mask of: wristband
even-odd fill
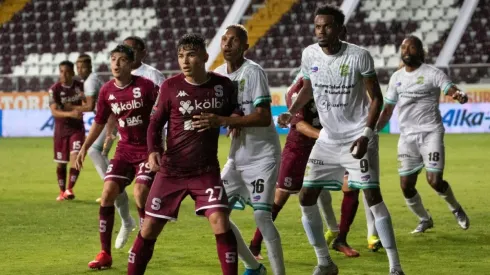
[[[363,136],[367,137],[370,140],[374,135],[374,133],[372,129],[368,127],[365,127],[362,135]]]

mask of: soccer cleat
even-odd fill
[[[254,256],[256,260],[263,260],[263,256],[260,253],[261,249],[261,245],[256,246],[251,243],[250,242],[249,248],[250,250]]]
[[[388,274],[391,275],[405,275],[405,274],[403,271],[399,270],[391,269],[390,273]]]
[[[266,275],[267,273],[265,266],[262,264],[260,264],[259,268],[255,269],[246,269],[244,273],[244,275]]]
[[[461,206],[457,209],[458,210],[453,211],[453,213],[459,225],[463,230],[467,230],[468,229],[470,225],[470,221],[467,215]]]
[[[120,249],[124,247],[127,242],[129,238],[129,234],[133,231],[134,231],[136,227],[136,223],[134,219],[131,216],[130,219],[130,224],[127,226],[124,225],[124,223],[122,224],[118,234],[115,241],[115,247],[116,249]]]
[[[316,266],[313,272],[313,275],[338,275],[339,271],[337,266],[333,263],[331,263],[327,266],[323,266],[319,265]]]
[[[92,261],[88,263],[88,267],[91,269],[96,269],[98,270],[110,268],[112,265],[112,259],[111,255],[107,254],[105,251],[101,251],[96,257],[95,260]]]
[[[338,239],[335,239],[332,244],[332,248],[337,251],[342,253],[347,257],[358,257],[361,255],[356,250],[352,248],[345,242]]]
[[[332,231],[329,229],[325,234],[325,239],[327,243],[327,246],[331,246],[330,245],[334,239],[336,239],[339,233],[338,231]]]
[[[383,247],[381,241],[378,236],[373,235],[368,238],[368,250],[372,252],[376,252],[381,248]]]
[[[63,195],[65,199],[69,200],[73,200],[75,197],[75,196],[72,190],[71,189],[67,189],[64,193]]]
[[[423,233],[427,230],[431,228],[433,228],[434,224],[431,216],[429,219],[430,220],[421,220],[416,228],[410,233],[413,234]]]
[[[65,200],[64,196],[64,192],[62,191],[61,190],[58,196],[57,195],[56,201],[61,201]]]

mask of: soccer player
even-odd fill
[[[80,172],[75,167],[75,161],[85,138],[85,131],[82,112],[74,107],[83,105],[84,96],[82,83],[73,79],[74,75],[74,64],[69,61],[64,61],[59,64],[59,81],[49,88],[49,104],[52,115],[55,119],[54,140],[54,161],[58,163],[56,170],[60,192],[56,200],[61,201],[66,199],[71,200],[75,198],[73,191],[76,182]],[[66,189],[67,163],[70,163],[69,180],[68,190]]]
[[[308,159],[309,154],[320,132],[321,126],[313,99],[306,106],[299,111],[291,121],[290,130],[282,153],[280,171],[276,187],[274,203],[272,210],[272,217],[274,221],[279,213],[279,212],[289,199],[290,194],[297,194],[301,189],[303,182],[303,178]],[[318,201],[326,221],[328,230],[325,236],[329,245],[334,240],[333,247],[347,256],[352,257],[359,256],[359,253],[346,244],[346,237],[357,211],[358,201],[358,190],[353,191],[345,190],[342,205],[342,218],[339,227],[332,206],[332,200],[329,190],[324,190],[320,195]],[[289,88],[286,95],[286,100],[287,106],[291,106],[303,86],[303,78],[300,70]],[[260,252],[263,237],[258,227],[249,248],[257,259],[261,259]]]
[[[80,111],[87,112],[95,111],[93,112],[96,113],[96,104],[101,87],[104,83],[95,72],[92,71],[92,64],[90,56],[86,54],[82,54],[77,58],[76,66],[78,74],[84,81],[83,83],[86,100],[85,104],[80,109]],[[108,139],[105,145],[107,134],[107,126],[106,126],[95,141],[93,145],[88,149],[88,154],[92,160],[96,169],[102,180],[104,179],[109,163],[108,152],[112,146],[113,139]],[[130,232],[133,231],[136,226],[136,221],[129,215],[129,202],[127,194],[124,190],[117,198],[115,202],[115,206],[122,220],[122,224],[115,242],[115,248],[118,249],[122,248],[126,244]],[[116,135],[117,129],[112,130],[112,135]]]
[[[392,75],[385,98],[385,105],[378,122],[378,129],[382,129],[390,119],[397,102],[399,106],[400,137],[398,144],[398,155],[400,182],[407,206],[419,219],[419,224],[411,233],[422,233],[433,227],[433,221],[431,216],[425,208],[415,186],[421,169],[425,166],[427,180],[430,185],[447,203],[449,208],[454,215],[460,227],[465,230],[470,227],[470,220],[461,206],[456,199],[448,182],[443,179],[443,174],[445,162],[444,129],[439,108],[440,91],[458,101],[462,104],[466,103],[468,99],[465,93],[461,92],[457,86],[452,83],[448,76],[438,69],[425,63],[425,55],[421,40],[415,36],[408,36],[401,44],[401,56],[404,66]]]
[[[245,116],[224,117],[211,114],[205,114],[196,117],[199,128],[226,126],[235,129],[227,162],[222,171],[221,176],[232,207],[238,200],[244,208],[247,203],[253,206],[256,224],[264,236],[273,273],[277,275],[285,274],[285,269],[280,235],[272,220],[272,211],[274,200],[275,184],[277,180],[281,151],[279,138],[272,120],[270,103],[271,97],[265,72],[258,64],[245,58],[244,54],[248,47],[248,32],[242,25],[232,25],[227,27],[221,41],[221,47],[226,63],[217,68],[215,72],[226,76],[232,80],[238,89],[238,101]],[[247,270],[245,274],[265,274],[265,267],[259,263],[253,256],[235,224],[230,224],[237,238],[239,255],[244,262]],[[242,128],[238,136],[236,133],[236,128]]]
[[[331,259],[323,233],[322,220],[316,202],[323,188],[340,191],[345,170],[349,172],[348,183],[350,188],[363,189],[369,206],[375,217],[375,223],[380,239],[388,254],[390,274],[404,274],[400,263],[390,215],[383,201],[379,185],[378,135],[373,131],[381,111],[382,103],[382,96],[371,56],[368,51],[355,45],[339,40],[339,34],[342,30],[345,17],[339,8],[328,5],[322,5],[317,8],[314,21],[315,33],[318,43],[308,46],[303,52],[301,65],[304,78],[304,87],[296,100],[289,109],[288,113],[281,114],[278,121],[282,125],[287,125],[295,114],[314,97],[322,128],[319,137],[310,154],[300,195],[303,225],[311,245],[315,248],[318,262],[313,274],[338,274],[338,269]]]
[[[147,161],[148,157],[146,142],[146,132],[149,122],[150,113],[158,93],[158,87],[151,81],[145,78],[131,75],[131,64],[134,59],[134,53],[131,48],[124,45],[118,45],[111,53],[111,69],[114,79],[106,83],[101,89],[97,103],[97,112],[86,141],[81,148],[79,157],[77,159],[77,168],[81,169],[87,151],[92,145],[103,130],[107,121],[112,113],[117,121],[118,131],[121,136],[114,157],[110,162],[104,178],[104,186],[100,202],[99,219],[99,228],[102,250],[96,257],[94,261],[89,262],[88,266],[92,269],[103,269],[111,267],[112,263],[111,250],[111,242],[115,210],[114,203],[119,194],[136,178],[134,189],[135,200],[138,208],[142,208],[146,201],[146,195],[153,180],[154,173],[150,169]]]
[[[146,57],[147,53],[146,45],[143,39],[137,36],[130,36],[124,39],[123,44],[128,46],[132,48],[135,54],[135,59],[132,65],[132,69],[131,73],[134,75],[141,76],[149,79],[155,83],[159,88],[165,79],[164,75],[160,71],[153,67],[149,65],[142,62],[142,60]]]
[[[194,199],[196,215],[207,217],[216,238],[218,256],[221,264],[222,274],[229,275],[238,275],[238,266],[236,240],[229,224],[228,200],[220,178],[220,171],[217,153],[219,129],[211,129],[203,131],[193,127],[193,115],[208,112],[228,116],[234,112],[239,113],[235,88],[229,79],[205,70],[205,64],[208,58],[204,37],[196,34],[185,34],[178,43],[178,60],[182,73],[166,80],[161,87],[158,100],[153,108],[147,138],[150,168],[154,171],[158,171],[147,201],[145,209],[147,216],[129,255],[128,275],[143,275],[151,258],[156,240],[168,221],[177,219],[181,202],[188,194]],[[169,125],[166,151],[161,142],[163,127],[167,121]]]

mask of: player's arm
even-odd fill
[[[435,85],[441,88],[445,95],[451,97],[455,100],[462,104],[467,103],[468,99],[467,95],[459,89],[456,85],[452,83],[448,76],[441,71],[439,71],[439,72],[435,77],[435,81],[436,81]]]
[[[64,108],[59,108],[59,107],[64,105],[61,103],[61,98],[60,98],[58,93],[51,88],[50,90],[49,88],[49,106],[53,117],[56,118],[77,118],[81,119],[82,115],[79,111],[73,110],[66,111]]]
[[[160,88],[157,98],[152,110],[150,118],[150,122],[147,131],[147,142],[149,157],[149,161],[150,169],[155,172],[158,171],[161,164],[161,154],[163,153],[164,149],[162,142],[163,128],[169,119],[170,113],[170,100],[168,99],[168,95],[170,91],[167,82],[164,82]]]
[[[376,131],[381,131],[386,125],[390,120],[393,114],[394,109],[398,100],[398,95],[396,90],[395,83],[397,82],[396,78],[396,74],[391,77],[389,82],[388,87],[386,94],[384,98],[384,106],[382,111],[379,117],[376,127]]]
[[[87,96],[86,95],[85,100],[82,105],[83,106],[78,106],[75,108],[82,112],[90,112],[94,110],[95,108],[95,100],[93,96]]]
[[[303,120],[296,123],[296,130],[304,135],[309,137],[312,138],[317,139],[319,138],[320,130],[314,127],[306,121]]]

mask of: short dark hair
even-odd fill
[[[334,21],[338,24],[340,25],[344,25],[345,20],[345,16],[342,10],[338,7],[332,5],[326,4],[318,6],[315,12],[315,16],[320,15],[330,15],[334,17]]]
[[[420,38],[414,35],[407,35],[405,39],[409,40],[413,40],[415,43],[416,49],[417,47],[417,52],[418,52],[422,62],[425,62],[425,56],[426,54],[423,45],[423,43]]]
[[[126,45],[120,44],[116,46],[110,53],[111,57],[114,53],[124,53],[131,62],[134,61],[134,52],[132,48]]]
[[[140,50],[144,50],[146,49],[146,45],[144,41],[141,37],[135,36],[130,36],[126,38],[125,37],[124,41],[128,40],[132,40],[133,41],[138,45],[139,49]]]
[[[182,48],[187,49],[206,50],[206,45],[204,37],[202,35],[194,33],[190,33],[182,36],[179,40],[177,46],[178,51]]]
[[[74,71],[74,65],[71,61],[67,60],[63,61],[59,63],[59,67],[63,66],[67,66],[69,68],[73,71]]]
[[[233,29],[236,31],[237,35],[242,42],[247,43],[248,43],[248,32],[246,28],[243,25],[239,24],[233,24],[226,27],[226,30]]]
[[[88,64],[90,67],[92,64],[90,55],[86,54],[87,53],[83,53],[79,55],[77,59],[76,63],[80,62]]]

